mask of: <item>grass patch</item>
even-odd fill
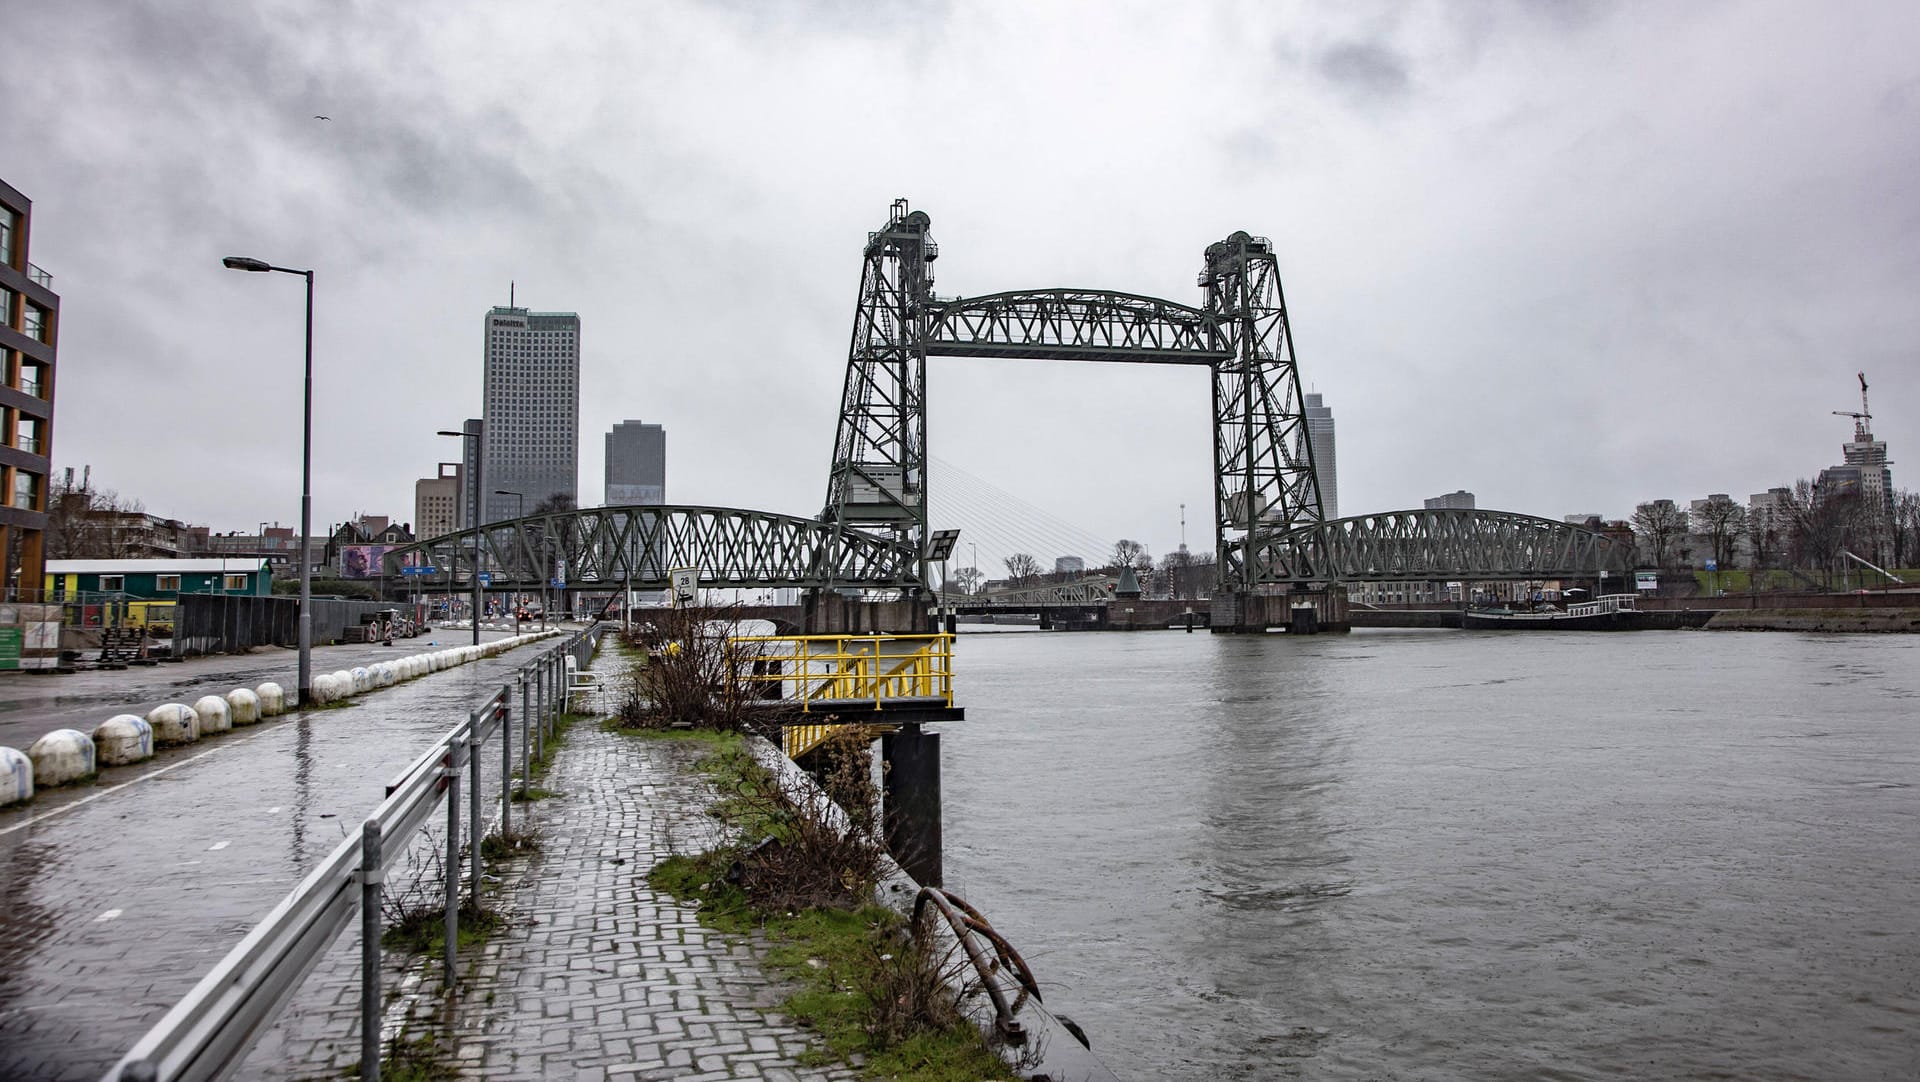
[[[823,805],[787,791],[752,756],[738,733],[647,733],[697,741],[714,749],[696,765],[718,793],[708,812],[727,826],[734,843],[704,853],[669,857],[649,871],[652,888],[697,905],[701,924],[727,934],[760,933],[771,945],[764,962],[799,985],[780,1009],[819,1032],[828,1051],[816,1054],[816,1062],[863,1062],[866,1077],[904,1082],[969,1082],[1016,1077],[983,1041],[980,1031],[960,1013],[949,989],[948,960],[924,955],[900,914],[872,902],[872,851],[861,847],[872,826],[849,807],[858,822],[847,833],[822,825]],[[844,774],[864,780],[864,758],[848,758]]]
[[[439,958],[445,954],[445,922],[442,910],[421,908],[411,911],[385,929],[382,935],[382,946],[389,950],[401,951],[430,958]],[[460,952],[484,943],[508,924],[507,917],[488,907],[475,908],[470,902],[462,904],[458,912],[456,935]]]
[[[491,864],[520,858],[541,851],[543,839],[539,831],[522,828],[506,835],[498,832],[488,835],[481,841],[481,854],[483,861]]]
[[[512,791],[511,798],[512,802],[517,803],[535,802],[554,798],[560,795],[560,792],[535,785],[530,785],[523,788],[517,787]]]
[[[429,1035],[410,1039],[401,1033],[390,1043],[381,1060],[381,1078],[386,1082],[452,1082],[461,1078],[459,1071],[440,1050],[436,1041]],[[356,1078],[360,1075],[359,1064],[355,1065],[343,1073],[343,1077]]]
[[[854,910],[817,908],[788,913],[756,911],[740,887],[729,881],[727,852],[670,857],[652,869],[647,880],[656,889],[684,900],[698,901],[701,924],[735,936],[759,930],[771,944],[765,964],[801,985],[780,1008],[821,1035],[829,1053],[813,1059],[849,1062],[863,1057],[866,1077],[897,1082],[969,1082],[1017,1078],[983,1043],[980,1032],[953,1007],[947,995],[939,961],[924,957],[906,934],[904,917],[872,903]]]
[[[645,727],[627,724],[617,714],[602,721],[600,727],[604,732],[633,737],[705,746],[711,750],[718,751],[738,742],[739,734],[709,729],[689,728],[682,729]]]

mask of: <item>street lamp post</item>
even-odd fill
[[[511,490],[494,490],[495,494],[515,496],[517,502],[516,509],[516,519],[524,517],[524,494],[520,492]],[[518,635],[520,630],[520,606],[516,597],[512,602],[514,609],[514,626],[515,634]]]
[[[311,648],[312,640],[310,543],[312,410],[313,388],[313,271],[274,266],[256,258],[231,256],[221,260],[225,268],[253,272],[278,272],[299,275],[305,279],[306,297],[301,519],[300,592],[298,619],[298,700],[301,707],[311,703]]]
[[[477,646],[480,641],[480,621],[483,602],[483,593],[480,579],[482,542],[479,530],[485,519],[481,494],[484,490],[480,484],[482,468],[481,457],[480,432],[439,430],[436,435],[460,438],[464,441],[470,438],[476,442],[472,459],[476,476],[470,489],[475,506],[470,509],[471,525],[475,530],[473,561],[471,572],[472,643]]]

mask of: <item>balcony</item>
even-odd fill
[[[27,273],[29,279],[44,288],[51,289],[53,276],[29,261]]]

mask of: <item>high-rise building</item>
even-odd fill
[[[1315,481],[1320,493],[1325,519],[1339,518],[1337,486],[1335,423],[1331,409],[1323,405],[1323,396],[1318,393],[1306,393],[1304,397],[1306,424],[1313,456]]]
[[[557,496],[577,502],[580,320],[576,313],[536,312],[512,306],[491,308],[485,319],[485,399],[480,501],[483,524],[511,518]]]
[[[51,276],[29,261],[31,200],[0,180],[0,380],[10,391],[0,408],[0,443],[10,450],[0,468],[0,587],[8,600],[37,600],[43,587],[56,343],[59,319],[59,297],[51,291]]]
[[[461,528],[460,510],[462,503],[460,488],[462,473],[460,463],[439,463],[437,477],[416,480],[414,525],[416,536],[423,538],[438,537]]]
[[[605,478],[604,501],[607,506],[630,505],[657,505],[665,503],[665,474],[666,438],[663,426],[628,419],[615,425],[605,436]]]
[[[1424,500],[1424,509],[1459,509],[1472,510],[1476,508],[1476,499],[1473,493],[1463,489]]]

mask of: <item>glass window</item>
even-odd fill
[[[100,589],[104,592],[119,592],[124,590],[124,576],[118,575],[101,575],[100,580]]]
[[[28,394],[35,397],[44,397],[42,389],[42,364],[23,362],[20,367],[19,389]]]
[[[13,302],[16,295],[12,290],[0,286],[0,326],[12,327],[13,309]]]
[[[15,446],[20,450],[35,454],[39,453],[39,423],[37,419],[28,417],[21,417],[17,423]]]
[[[180,576],[176,574],[162,574],[156,576],[156,590],[160,592],[178,592],[180,588]]]
[[[12,503],[14,507],[29,510],[39,510],[40,477],[25,470],[16,470]]]
[[[35,340],[44,342],[46,338],[46,312],[37,305],[32,303],[28,303],[24,306],[23,321],[23,332],[29,337]]]
[[[0,262],[12,267],[14,259],[14,239],[16,215],[11,209],[0,207]]]
[[[246,574],[227,574],[224,579],[226,591],[245,590],[248,585]]]

